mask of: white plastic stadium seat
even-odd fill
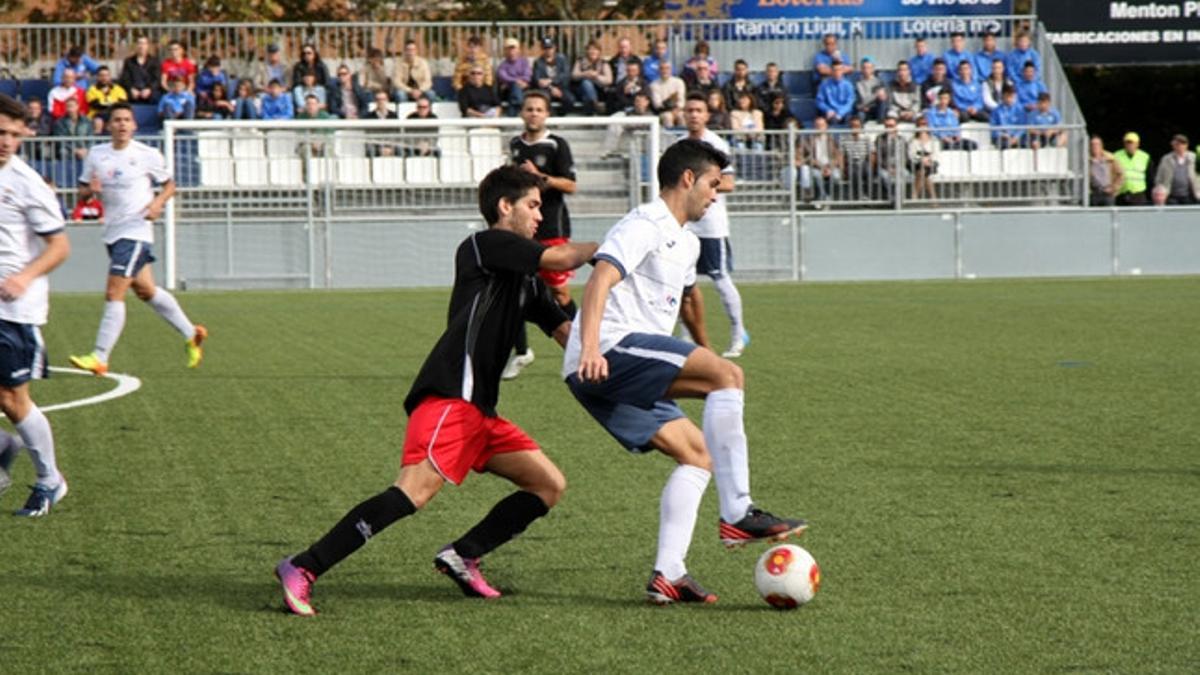
[[[363,131],[355,130],[339,130],[335,132],[334,147],[334,155],[338,157],[349,158],[361,158],[366,156],[366,148],[365,137]]]
[[[1044,174],[1065,175],[1069,173],[1069,160],[1067,148],[1053,147],[1049,148],[1042,148],[1036,151],[1036,169],[1037,173]]]
[[[432,111],[439,119],[457,119],[462,117],[458,104],[455,102],[433,102]]]
[[[232,139],[232,155],[236,158],[261,158],[265,156],[264,152],[263,133],[253,130],[238,130]]]
[[[1002,170],[1001,155],[999,151],[990,149],[983,149],[970,152],[970,172],[974,177],[997,176],[1002,175]]]
[[[461,127],[442,127],[437,130],[437,144],[443,157],[466,156],[469,148],[469,144],[467,130]]]
[[[474,156],[485,156],[490,157],[498,155],[502,156],[505,154],[500,129],[486,127],[484,128],[474,128],[469,131],[469,151]]]
[[[238,186],[264,186],[269,184],[269,160],[261,158],[234,159],[234,171],[235,181]]]
[[[504,164],[506,159],[505,155],[485,156],[476,155],[472,157],[472,180],[477,183],[482,181],[490,171]]]
[[[297,133],[293,131],[271,131],[266,133],[266,141],[267,155],[274,159],[297,156],[297,148],[299,141]]]
[[[943,178],[962,178],[968,176],[970,172],[970,167],[969,152],[960,150],[947,150],[940,152],[938,160],[939,165],[937,175]]]
[[[304,179],[302,159],[293,157],[272,157],[269,161],[269,183],[274,186],[296,186],[302,184]]]
[[[432,185],[438,183],[438,159],[433,157],[410,157],[405,159],[405,175],[408,183],[413,184]]]
[[[404,183],[404,159],[397,157],[378,157],[370,159],[371,165],[372,182],[377,185],[398,185]]]
[[[197,138],[197,149],[199,158],[210,159],[226,158],[230,157],[230,144],[228,136],[224,132],[216,131],[201,131],[196,134]]]
[[[1020,176],[1032,174],[1034,171],[1034,158],[1033,151],[1029,149],[1019,148],[1002,150],[1002,162],[1005,175],[1012,176]]]
[[[416,103],[412,101],[407,101],[396,104],[398,119],[406,119],[408,115],[416,111]]]
[[[972,140],[981,148],[986,148],[991,144],[990,127],[987,123],[975,122],[969,122],[961,124],[961,138]]]
[[[208,187],[233,185],[233,161],[226,158],[207,158],[203,156],[199,159],[200,179],[201,185]]]
[[[306,162],[306,170],[308,182],[314,185],[327,183],[335,181],[335,169],[332,160],[322,157],[311,157]]]
[[[473,169],[472,159],[465,155],[454,155],[448,156],[444,154],[440,161],[439,172],[440,183],[447,184],[469,183],[472,179]]]
[[[339,184],[348,185],[367,185],[371,183],[370,162],[367,158],[353,157],[341,157],[336,160],[337,180]]]

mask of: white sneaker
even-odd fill
[[[516,378],[523,369],[534,362],[535,356],[532,349],[528,349],[525,354],[518,355],[514,354],[509,360],[500,377],[504,380],[511,380]]]
[[[740,337],[733,341],[729,349],[721,355],[725,358],[737,358],[743,355],[745,348],[750,344],[750,336],[744,330]]]

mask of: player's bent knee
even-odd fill
[[[546,477],[536,485],[532,486],[527,490],[541,498],[548,508],[553,508],[560,501],[567,487],[566,479],[561,472],[557,471]]]

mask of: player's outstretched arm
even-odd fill
[[[572,270],[582,266],[593,258],[599,246],[596,242],[573,242],[547,248],[540,257],[539,264],[541,268],[554,271],[561,271]]]
[[[581,351],[578,375],[584,382],[600,382],[608,378],[608,365],[599,348],[600,323],[611,288],[622,280],[621,270],[611,262],[602,259],[598,261],[585,287],[580,313],[580,329]]]

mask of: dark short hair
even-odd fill
[[[539,89],[527,89],[524,94],[524,99],[535,98],[541,98],[544,102],[549,112],[551,108],[551,96],[546,92]]]
[[[4,94],[0,94],[0,115],[15,120],[26,122],[28,113],[24,105],[14,98]]]
[[[1022,67],[1022,71],[1026,68],[1034,68],[1036,71],[1036,64],[1031,60],[1026,60]]]
[[[933,60],[932,63],[933,66],[941,65],[946,66],[947,64],[945,60],[939,57]]]
[[[411,38],[410,38],[405,41],[404,46],[405,47],[409,46],[410,45],[416,46],[417,44],[416,40]]]
[[[68,49],[67,54],[67,58],[80,58],[83,54],[83,48],[77,45],[73,45]]]
[[[707,105],[708,96],[704,93],[698,90],[693,90],[686,95],[685,102],[692,101],[698,101]]]
[[[112,114],[123,109],[129,111],[131,115],[134,115],[134,111],[132,105],[127,101],[121,101],[109,106],[108,111],[109,118],[111,118]]]
[[[503,199],[513,203],[517,202],[533,188],[542,189],[545,184],[544,178],[515,166],[506,165],[497,168],[488,173],[478,187],[479,209],[489,227],[494,226],[500,219],[499,202]]]
[[[96,72],[98,73],[102,71],[109,71],[111,72],[109,67],[105,65],[102,65],[98,67]]]
[[[957,37],[961,37],[965,38],[965,32],[961,31],[955,31],[950,34],[951,39],[952,38]]]
[[[747,66],[748,68],[748,64],[747,61],[741,58],[737,58],[734,63],[735,67],[739,65]]]
[[[1015,94],[1016,92],[1015,88],[1010,84],[1007,83],[1002,86],[1001,93],[1003,97],[1010,94]]]
[[[482,39],[477,35],[472,35],[468,37],[467,42],[468,45],[482,45]]]
[[[311,94],[306,95],[305,100],[306,101],[310,99],[314,100],[319,102],[319,98],[314,94],[309,93]]]
[[[1051,101],[1051,95],[1047,92],[1042,92],[1038,94],[1037,101]]]
[[[902,66],[908,66],[910,65],[908,61],[903,59],[902,59],[897,62],[896,68],[897,70]]]
[[[657,169],[657,174],[660,186],[664,188],[677,186],[686,171],[690,170],[697,176],[704,172],[710,165],[722,170],[728,166],[730,161],[728,156],[708,143],[688,138],[672,144],[660,158]]]
[[[268,87],[273,85],[277,85],[282,86],[282,82],[277,78],[272,78],[268,83]]]
[[[773,62],[768,62],[765,67],[766,68],[774,67],[778,68],[778,64],[777,63],[772,61]]]
[[[218,56],[214,55],[210,55],[205,62],[205,67],[221,66],[221,60]]]

